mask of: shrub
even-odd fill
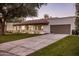
[[[79,35],[79,31],[77,30],[72,30],[72,35]]]
[[[76,35],[76,30],[72,30],[72,35]]]

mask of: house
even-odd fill
[[[12,29],[12,32],[16,32],[15,33],[17,32],[20,33],[24,33],[37,34],[43,34],[47,33],[60,34],[72,34],[72,30],[76,29],[75,28],[75,23],[74,25],[75,21],[75,17],[73,16],[69,17],[57,18],[41,19],[35,20],[31,20],[19,23],[15,23],[12,25],[10,25],[14,27],[10,29]]]

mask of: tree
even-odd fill
[[[25,17],[15,17],[15,18],[5,21],[7,22],[11,22],[15,23],[16,22],[20,22],[18,23],[25,21]]]
[[[75,19],[76,30],[79,31],[79,3],[76,3],[75,8],[76,6],[76,21]]]
[[[13,18],[18,17],[32,17],[37,16],[37,12],[39,8],[43,5],[45,4],[43,3],[0,3],[0,26],[1,30],[0,30],[2,35],[3,34],[5,33],[5,22],[10,21],[8,20],[13,20]]]
[[[48,13],[47,15],[46,13],[44,16],[45,19],[48,19],[49,17]]]

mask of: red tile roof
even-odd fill
[[[31,20],[20,23],[18,23],[14,24],[14,26],[27,25],[48,25],[48,23],[49,23],[47,19],[39,19],[37,20]]]

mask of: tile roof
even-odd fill
[[[13,24],[15,25],[13,26],[17,26],[20,25],[18,26],[23,25],[48,25],[48,23],[49,23],[47,19],[39,19],[35,20],[31,20],[20,23]]]

